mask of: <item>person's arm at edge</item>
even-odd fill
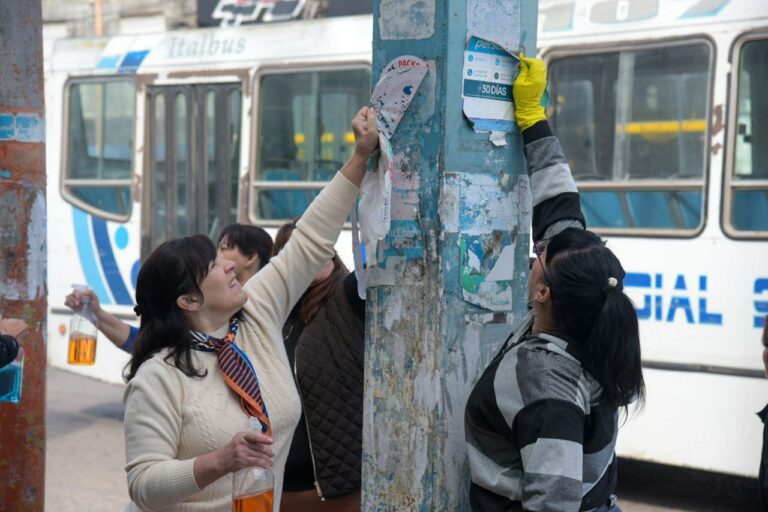
[[[131,333],[132,334],[131,326],[119,319],[114,315],[100,308],[96,315],[99,322],[98,328],[116,347],[129,352],[132,345]]]

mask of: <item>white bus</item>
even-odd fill
[[[758,93],[768,81],[768,3],[761,0],[540,0],[539,48],[549,67],[552,84],[551,122],[562,142],[583,196],[583,209],[591,228],[606,236],[628,271],[626,285],[638,308],[648,394],[646,409],[628,420],[619,441],[619,455],[635,459],[755,477],[762,431],[755,413],[768,401],[768,382],[762,378],[759,337],[768,302],[768,95]],[[273,228],[298,215],[348,155],[353,142],[347,121],[370,97],[372,16],[355,16],[224,29],[208,29],[133,36],[55,41],[46,58],[46,77],[49,240],[49,363],[117,383],[128,357],[100,338],[94,367],[66,366],[68,312],[62,303],[73,282],[86,283],[97,292],[105,308],[131,322],[135,279],[142,257],[167,238],[202,232],[215,239],[223,226],[236,220]],[[339,242],[340,253],[351,264],[349,232]]]

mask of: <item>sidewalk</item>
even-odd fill
[[[122,386],[108,384],[61,370],[49,367],[47,373],[47,433],[45,505],[46,512],[120,512],[129,502],[124,466],[124,452]]]
[[[47,374],[47,434],[45,506],[47,512],[121,512],[129,501],[124,470],[124,451],[122,391],[125,387],[106,383],[58,369],[49,367]],[[659,493],[659,485],[650,474],[636,480],[631,478],[633,471],[628,466],[620,489],[621,505],[624,512],[651,512],[681,510],[694,511],[718,511],[730,509],[709,504],[705,492],[698,488],[699,499],[691,498],[692,492],[688,489],[688,500],[670,499],[675,494],[686,494],[685,486],[678,481],[675,489]]]

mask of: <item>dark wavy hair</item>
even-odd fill
[[[165,347],[171,350],[164,360],[179,369],[186,375],[194,377],[204,377],[206,372],[195,368],[192,358],[189,332],[190,328],[184,313],[177,304],[177,298],[183,295],[193,293],[203,296],[200,287],[216,257],[216,250],[212,242],[205,235],[195,235],[165,242],[155,249],[140,268],[136,286],[136,311],[141,317],[140,327],[130,360],[126,368],[125,380],[130,381],[143,363]]]
[[[546,252],[547,271],[545,277],[550,287],[553,320],[558,331],[575,342],[584,355],[582,363],[587,371],[603,387],[603,396],[609,403],[618,407],[626,407],[635,400],[642,404],[645,393],[642,371],[638,319],[634,306],[623,290],[625,271],[615,255],[596,234],[582,229],[568,228],[548,241]],[[616,278],[615,286],[609,286],[610,277]]]
[[[269,234],[263,229],[255,226],[237,223],[233,223],[224,228],[219,236],[217,244],[217,248],[226,237],[227,248],[236,248],[244,255],[249,258],[256,254],[259,259],[259,269],[263,268],[268,262],[272,253],[273,241]]]
[[[333,294],[338,286],[350,272],[335,252],[332,260],[334,265],[334,269],[328,277],[317,283],[312,283],[301,298],[297,305],[299,308],[299,318],[303,325],[307,325],[325,303]],[[273,256],[277,255],[287,243],[291,235],[296,228],[297,219],[282,225],[276,234],[273,249]]]

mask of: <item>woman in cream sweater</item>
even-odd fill
[[[356,142],[354,154],[306,211],[285,249],[241,288],[235,277],[233,262],[217,256],[212,242],[200,235],[166,242],[155,250],[144,263],[137,279],[137,311],[143,319],[127,377],[125,424],[126,468],[132,510],[171,511],[231,511],[232,473],[251,466],[272,467],[275,477],[274,511],[279,510],[284,466],[293,433],[300,415],[300,404],[282,339],[282,327],[290,311],[315,276],[334,254],[333,247],[346,217],[356,199],[368,157],[378,144],[375,111],[365,106],[351,122]],[[251,415],[260,419],[264,433],[248,432]],[[233,373],[229,362],[234,358],[243,371]]]

